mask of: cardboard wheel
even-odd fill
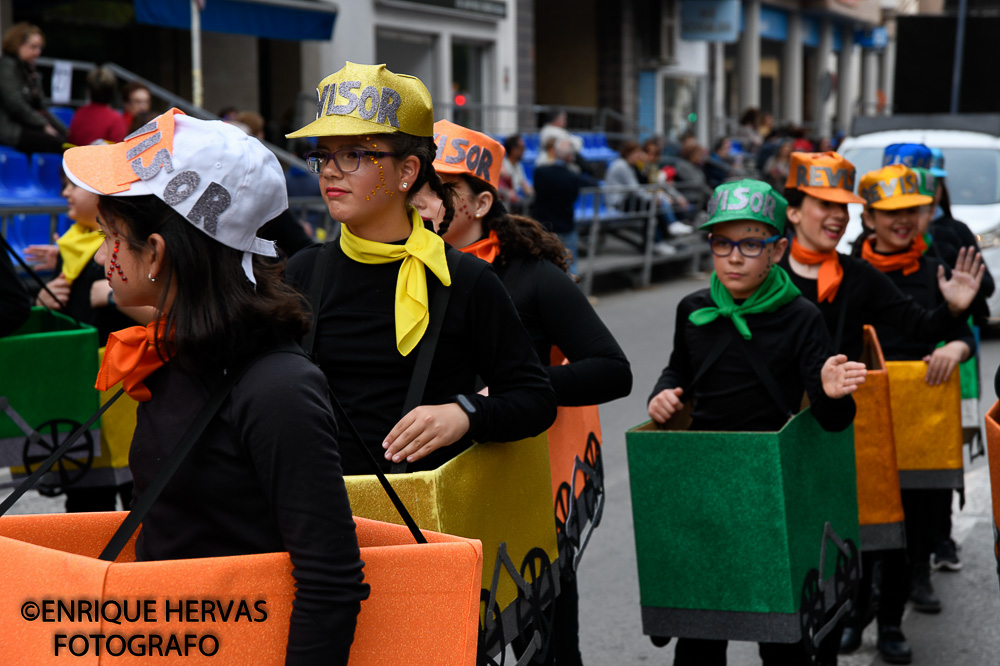
[[[817,569],[810,569],[807,573],[802,587],[801,600],[799,614],[802,642],[810,656],[815,656],[817,648],[814,640],[824,623],[824,605],[823,593],[820,587],[820,577]]]
[[[502,647],[495,659],[487,655],[488,647],[486,643],[490,628],[497,627],[500,633],[499,640],[501,647],[505,642],[503,636],[503,628],[501,612],[496,601],[490,606],[490,599],[491,593],[489,589],[481,589],[480,606],[484,620],[480,625],[479,632],[477,655],[477,666],[504,666],[506,650]]]
[[[526,618],[518,613],[518,636],[526,635],[530,631],[536,630],[540,633],[541,646],[532,659],[532,663],[544,663],[547,658],[553,630],[555,610],[554,597],[555,586],[554,573],[547,553],[542,548],[534,548],[525,555],[520,571],[521,576],[531,589],[531,598],[526,600],[529,605],[529,612]],[[542,599],[543,590],[552,598]],[[524,593],[519,591],[519,599],[524,600]]]
[[[853,603],[856,598],[859,589],[861,576],[860,561],[857,548],[851,539],[845,539],[844,544],[850,551],[849,555],[838,549],[834,577],[835,604],[839,605],[849,600]]]
[[[34,487],[43,496],[55,497],[81,479],[91,468],[94,456],[94,441],[90,430],[84,432],[80,440],[58,459],[52,471],[43,476]],[[69,419],[52,419],[43,423],[35,428],[38,438],[26,437],[22,453],[23,464],[29,475],[60,446],[60,444],[81,426],[79,422]],[[60,433],[59,426],[70,426],[69,431]]]

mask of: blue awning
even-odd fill
[[[315,0],[206,0],[204,9],[201,13],[201,28],[205,31],[248,35],[266,38],[298,41],[303,40],[316,40],[327,41],[331,39],[336,18],[336,6]],[[182,29],[191,29],[191,0],[134,0],[137,23]]]

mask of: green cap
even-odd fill
[[[917,174],[918,180],[918,190],[920,194],[932,197],[936,194],[936,177],[930,169],[918,167],[911,167],[911,170]]]
[[[703,229],[719,223],[733,221],[755,221],[768,224],[776,228],[780,234],[784,234],[787,203],[784,197],[768,184],[762,181],[750,179],[724,183],[716,188],[708,204],[709,220],[700,226]]]

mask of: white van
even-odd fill
[[[851,137],[845,138],[837,150],[857,168],[856,184],[865,173],[881,168],[884,149],[890,145],[900,143],[921,143],[941,150],[944,156],[944,168],[948,174],[945,180],[949,192],[953,217],[965,223],[977,236],[984,260],[995,280],[1000,278],[1000,115],[986,114],[904,116],[856,119]],[[850,254],[851,244],[861,232],[861,205],[851,203],[849,225],[837,250]],[[989,300],[991,318],[1000,318],[1000,287]]]

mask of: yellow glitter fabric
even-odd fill
[[[899,470],[954,470],[963,468],[961,414],[961,393],[959,371],[953,371],[948,381],[938,386],[931,386],[926,383],[927,364],[922,361],[891,361],[886,364],[888,369],[893,425]]]

